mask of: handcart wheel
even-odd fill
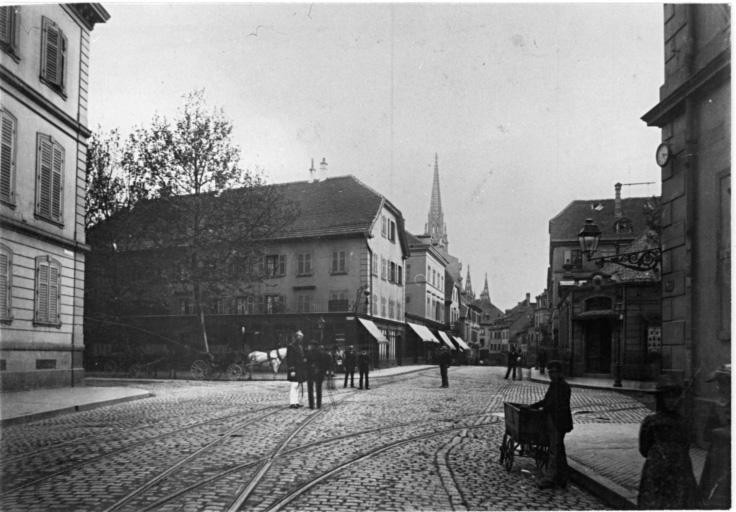
[[[191,369],[191,373],[194,379],[199,380],[206,380],[208,371],[208,366],[206,362],[202,360],[195,360],[192,364]]]
[[[143,369],[141,365],[139,364],[133,364],[130,368],[128,373],[131,378],[135,378],[141,373]]]
[[[505,454],[508,440],[508,436],[505,432],[504,435],[502,443],[500,446],[500,451],[499,464],[503,464],[505,459]]]
[[[510,471],[512,467],[514,459],[515,443],[511,438],[507,444],[507,447],[505,455],[504,467],[505,467],[507,471]]]
[[[226,371],[229,380],[238,380],[241,378],[243,371],[241,366],[234,363],[229,365]]]
[[[535,452],[535,459],[536,467],[539,468],[547,467],[549,462],[548,448],[543,446],[537,446]]]

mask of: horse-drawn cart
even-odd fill
[[[507,471],[511,470],[515,456],[528,457],[534,457],[537,468],[546,467],[549,461],[548,447],[549,448],[548,434],[545,421],[545,415],[542,411],[529,408],[519,404],[504,401],[505,431],[502,443],[500,447],[500,456],[499,463],[504,465]]]
[[[230,355],[230,357],[218,360],[210,353],[204,353],[201,358],[194,361],[191,366],[191,373],[194,379],[199,380],[218,380],[224,372],[228,379],[232,381],[241,379],[243,375],[243,361],[242,353],[237,352]]]

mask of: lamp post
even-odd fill
[[[614,382],[613,387],[622,387],[622,364],[621,360],[622,346],[622,334],[625,328],[624,317],[624,309],[622,303],[617,303],[615,307],[617,322],[617,336],[616,351],[614,365]]]
[[[640,271],[652,270],[657,268],[661,261],[661,249],[657,247],[641,251],[625,253],[595,258],[593,256],[597,250],[600,239],[602,233],[592,219],[586,219],[585,223],[578,234],[578,239],[581,250],[586,256],[589,261],[595,261],[599,268],[604,266],[605,263],[610,262],[632,269]]]

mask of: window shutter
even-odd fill
[[[62,189],[63,161],[64,153],[62,148],[58,144],[54,144],[53,149],[52,180],[51,207],[51,215],[53,219],[60,221],[62,209],[61,207]]]
[[[49,296],[48,285],[49,267],[47,262],[41,262],[38,267],[37,274],[37,314],[36,312],[37,321],[43,322],[48,321],[48,306]]]
[[[53,181],[52,171],[53,163],[53,149],[50,140],[45,137],[39,137],[38,155],[37,158],[39,168],[38,171],[38,190],[37,213],[44,216],[49,217],[51,210],[52,183]]]
[[[12,6],[4,6],[0,8],[0,43],[7,45],[11,45],[12,30],[11,26]]]
[[[10,256],[4,250],[0,252],[0,318],[5,319],[10,319],[9,303],[10,305],[9,296],[10,290],[9,286],[10,278]]]
[[[60,301],[59,270],[56,265],[49,265],[48,291],[49,297],[48,317],[48,321],[54,323],[59,323],[59,307]]]
[[[278,258],[279,264],[278,275],[282,276],[286,275],[286,255],[279,255],[279,260]]]
[[[42,63],[42,75],[50,84],[58,85],[60,76],[59,61],[59,55],[61,44],[61,35],[57,27],[52,22],[45,20],[44,34],[45,38],[44,45],[44,57]]]
[[[2,112],[2,129],[0,149],[0,199],[12,202],[14,198],[14,193],[12,180],[15,163],[15,156],[14,152],[16,132],[16,120],[5,112]]]

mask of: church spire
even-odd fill
[[[435,162],[433,183],[430,207],[428,217],[428,222],[425,226],[425,234],[430,236],[430,241],[431,245],[439,248],[446,252],[448,249],[448,243],[445,223],[442,208],[439,180],[438,155],[435,153]]]
[[[487,272],[485,275],[485,279],[484,288],[480,296],[481,301],[486,301],[490,303],[490,301],[491,303],[489,290]]]
[[[470,299],[473,300],[475,299],[475,295],[473,291],[472,286],[470,272],[470,267],[468,264],[467,275],[465,285],[465,296]]]

